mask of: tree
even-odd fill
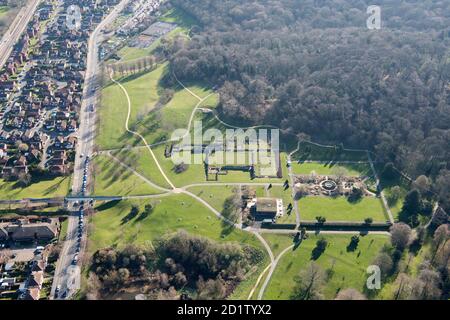
[[[390,180],[394,179],[397,175],[394,164],[391,162],[387,162],[389,163],[386,163],[383,169],[381,174],[382,178],[387,179],[385,180]]]
[[[23,172],[19,174],[19,176],[18,180],[20,184],[24,187],[29,186],[31,182],[32,176],[28,173]]]
[[[336,300],[367,300],[367,297],[363,294],[357,290],[352,288],[347,288],[349,289],[344,289],[339,291],[335,299]]]
[[[20,145],[19,143],[18,149],[21,153],[25,153],[29,150],[29,146],[25,143],[21,143]]]
[[[321,291],[325,281],[325,273],[317,263],[312,262],[307,265],[305,269],[301,271],[295,279],[296,284],[293,291],[291,298],[295,300],[319,300],[323,298],[322,292]]]
[[[325,238],[321,238],[316,242],[316,246],[313,250],[311,255],[311,259],[316,260],[320,257],[321,254],[325,251],[328,244],[327,240]]]
[[[179,164],[176,164],[173,169],[175,173],[180,174],[184,172],[188,169],[189,166],[183,162]]]
[[[324,224],[326,222],[326,218],[322,216],[316,216],[316,221],[320,224]]]
[[[424,269],[420,271],[418,279],[422,282],[418,289],[420,293],[419,298],[422,300],[432,300],[439,299],[442,293],[439,287],[440,287],[441,281],[439,273],[433,270],[428,269]]]
[[[393,267],[393,263],[392,259],[387,253],[383,252],[382,251],[375,259],[373,263],[373,265],[377,265],[380,269],[381,273],[381,276],[384,278],[390,275],[392,271]]]
[[[413,189],[406,195],[400,216],[401,221],[411,223],[411,221],[415,220],[417,216],[421,209],[421,197],[420,193],[417,189]]]
[[[398,249],[400,250],[404,250],[408,245],[410,241],[411,237],[411,228],[407,225],[403,223],[397,223],[390,227],[391,241],[392,245]]]
[[[307,185],[303,184],[299,184],[301,185],[295,187],[295,197],[297,200],[309,194],[309,191]]]
[[[425,194],[429,191],[430,187],[430,182],[428,178],[424,175],[420,175],[413,183],[413,187],[418,190],[421,194]]]
[[[389,205],[391,205],[391,206],[395,205],[401,196],[402,192],[400,187],[398,186],[393,186],[389,191],[387,198]]]
[[[338,166],[334,166],[331,171],[332,175],[336,176],[337,180],[339,181],[344,177],[349,176],[349,174],[348,170],[344,167]]]
[[[369,225],[373,223],[373,218],[369,217],[364,220],[365,224]]]

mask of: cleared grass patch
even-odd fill
[[[133,172],[122,166],[106,155],[99,155],[94,158],[95,175],[94,194],[98,196],[113,196],[140,195],[159,194],[163,192],[155,188],[148,184],[133,173]]]
[[[292,169],[294,174],[304,175],[308,175],[314,172],[319,175],[334,175],[336,171],[342,169],[347,171],[349,176],[359,177],[362,176],[371,176],[372,172],[369,163],[357,163],[353,164],[337,163],[329,163],[307,162],[303,163],[293,162],[292,165]]]
[[[128,111],[128,105],[125,95],[118,85],[111,83],[102,90],[102,105],[99,111],[99,133],[97,137],[97,143],[101,149],[110,149],[120,147],[128,144],[133,145],[138,142],[135,137],[125,131],[125,124]],[[167,65],[163,64],[152,71],[145,73],[141,73],[120,79],[120,81],[127,90],[131,100],[131,112],[129,125],[132,129],[136,127],[141,119],[154,109],[159,97],[160,88],[158,83]]]
[[[328,245],[325,251],[315,262],[330,274],[323,289],[323,293],[326,299],[334,299],[339,290],[349,288],[353,288],[363,291],[367,277],[366,268],[371,265],[374,259],[383,246],[390,240],[387,236],[379,235],[369,235],[361,237],[357,248],[353,252],[346,249],[350,242],[351,235],[309,235],[308,239],[303,241],[295,250],[289,250],[281,259],[271,279],[263,297],[264,299],[285,300],[290,299],[296,284],[295,280],[300,271],[304,269],[311,261],[311,255],[318,239],[323,237],[328,241]],[[275,250],[277,254],[289,246],[293,244],[291,236],[264,234],[263,236]]]
[[[33,198],[37,198],[58,197],[65,196],[69,193],[71,182],[71,177],[57,177],[53,178],[43,179],[39,181],[33,181],[30,185],[26,187],[19,187],[16,181],[6,181],[0,178],[0,190],[1,198],[13,200],[14,199]]]
[[[323,216],[329,221],[363,221],[369,217],[378,222],[384,222],[388,220],[384,212],[381,200],[379,198],[371,197],[364,197],[359,201],[355,203],[349,202],[346,197],[338,197],[334,198],[328,197],[322,197],[308,196],[300,199],[298,203],[301,220],[316,220],[316,216]]]

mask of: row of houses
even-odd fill
[[[33,174],[29,167],[38,166],[54,175],[65,175],[71,172],[77,141],[76,135],[79,125],[79,112],[81,107],[83,87],[87,57],[89,35],[95,24],[100,22],[111,5],[115,4],[117,0],[107,1],[83,0],[79,1],[69,0],[62,2],[51,0],[45,0],[41,4],[14,49],[6,65],[0,72],[0,167],[1,179],[21,179],[24,175]],[[82,8],[81,28],[74,30],[68,27],[65,13],[70,5],[76,5]]]
[[[0,223],[0,242],[5,242],[9,241],[18,242],[26,242],[45,241],[49,241],[57,237],[60,227],[59,221],[56,219],[46,219],[48,220],[32,223],[27,220],[19,220],[14,222],[10,222]]]
[[[26,268],[22,271],[15,270],[15,263],[9,263],[0,279],[0,296],[7,295],[16,297],[20,300],[39,300],[41,296],[41,291],[42,291],[45,278],[45,272],[47,265],[47,252],[41,250],[37,250],[33,258],[27,263]],[[19,280],[19,278],[23,278],[25,274],[25,280]]]

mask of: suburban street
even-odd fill
[[[94,145],[95,127],[95,118],[96,104],[98,92],[97,81],[96,77],[99,65],[98,56],[98,46],[102,39],[102,30],[117,17],[130,0],[122,0],[96,28],[93,32],[89,40],[89,47],[83,95],[83,100],[80,112],[80,125],[78,133],[78,145],[75,159],[72,190],[72,194],[76,196],[88,194],[89,190],[89,171],[86,158],[92,155]],[[67,292],[62,298],[69,299],[79,289],[80,279],[79,259],[78,266],[72,266],[72,262],[76,249],[78,238],[77,234],[79,225],[80,211],[82,215],[83,210],[72,204],[69,204],[72,213],[68,221],[68,225],[67,238],[65,242],[58,261],[52,286],[51,297],[55,298],[55,291],[58,286],[60,292]],[[82,252],[85,245],[86,234],[84,233],[80,252],[78,256],[82,256]]]
[[[40,2],[40,0],[30,0],[28,4],[21,9],[9,28],[5,33],[2,38],[0,44],[0,70],[7,61],[10,55],[15,44],[16,44],[24,30],[26,29],[28,23],[32,17],[34,13]]]

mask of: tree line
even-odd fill
[[[272,124],[281,127],[287,137],[301,137],[327,143],[343,143],[348,147],[369,149],[375,152],[381,161],[390,162],[414,178],[424,174],[431,179],[433,189],[446,209],[450,208],[449,178],[450,174],[450,97],[448,87],[450,76],[450,60],[448,52],[450,41],[450,17],[443,12],[450,12],[450,3],[445,1],[426,2],[418,0],[403,2],[388,0],[378,1],[382,9],[383,28],[377,31],[366,29],[366,10],[371,1],[347,0],[297,1],[293,0],[275,1],[217,1],[174,0],[170,2],[197,19],[199,25],[192,29],[192,40],[178,39],[165,52],[170,61],[170,67],[181,80],[208,80],[218,85],[220,96],[219,110],[225,119],[246,124]]]

